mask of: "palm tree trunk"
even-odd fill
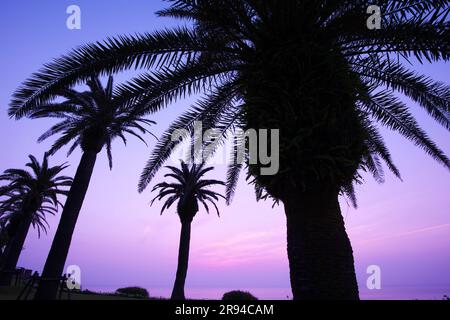
[[[11,220],[7,228],[5,228],[3,237],[6,237],[6,242],[3,243],[4,247],[4,248],[0,261],[0,269],[3,270],[3,264],[7,254],[9,250],[10,245],[16,234],[20,226],[20,219],[15,219]]]
[[[188,267],[189,251],[190,241],[191,225],[191,221],[182,222],[182,224],[180,239],[178,259],[178,264],[175,282],[174,285],[171,297],[172,300],[185,300],[184,288]]]
[[[15,233],[14,237],[10,241],[7,246],[3,255],[1,268],[2,272],[0,276],[0,286],[10,286],[13,275],[12,272],[16,270],[17,264],[22,250],[28,233],[29,231],[32,219],[32,214],[26,214]]]
[[[353,251],[346,232],[338,201],[338,191],[327,191],[304,193],[292,193],[284,199],[285,211],[287,218],[287,237],[291,284],[294,300],[315,300],[319,299],[348,300],[359,300],[359,295],[354,266]]]
[[[96,161],[97,153],[93,151],[85,151],[82,156],[75,176],[62,212],[60,221],[48,256],[43,270],[42,277],[45,280],[40,282],[35,297],[36,300],[44,300],[55,299],[57,294],[59,281],[53,280],[61,277],[69,250],[73,234],[81,207],[83,203],[86,194]]]

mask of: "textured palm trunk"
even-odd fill
[[[179,247],[178,262],[176,277],[171,297],[172,300],[185,300],[184,287],[188,268],[189,252],[190,241],[191,225],[191,221],[182,222]]]
[[[0,261],[0,269],[2,269],[4,259],[8,251],[8,247],[12,242],[12,240],[16,234],[17,231],[20,224],[19,224],[17,220],[13,219],[15,220],[10,221],[8,227],[4,227],[4,231],[3,229],[4,234],[2,235],[4,238],[4,242],[2,242],[3,250]]]
[[[31,214],[26,214],[24,219],[20,223],[20,224],[15,233],[15,234],[8,244],[3,255],[2,260],[1,270],[3,271],[0,276],[0,286],[6,286],[10,285],[13,276],[12,272],[16,270],[17,264],[22,250],[28,233],[31,225]]]
[[[66,260],[69,250],[73,234],[81,207],[83,203],[86,194],[96,161],[97,153],[93,151],[86,151],[83,154],[67,198],[55,236],[53,240],[52,245],[43,270],[42,277],[45,280],[40,282],[35,297],[36,300],[46,300],[55,299],[57,294],[59,281],[53,280],[62,276]]]
[[[294,300],[358,300],[359,296],[357,282],[354,267],[353,251],[345,229],[344,222],[340,210],[337,191],[325,191],[327,192],[303,193],[293,193],[286,197],[284,202],[287,219],[287,237],[291,284]]]

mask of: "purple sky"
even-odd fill
[[[358,277],[363,297],[438,297],[450,292],[450,173],[400,136],[387,131],[385,137],[403,177],[404,183],[387,174],[385,185],[378,185],[369,176],[363,186],[358,187],[359,210],[349,207],[343,198],[341,207],[354,248]],[[131,138],[126,148],[118,141],[113,145],[114,169],[109,171],[105,154],[100,155],[76,229],[67,263],[79,265],[82,270],[82,283],[85,288],[112,290],[124,285],[138,285],[148,288],[153,295],[168,295],[175,275],[180,223],[173,209],[159,216],[160,204],[149,208],[150,189],[139,195],[136,190],[138,178],[154,143],[154,138],[148,137],[150,148]],[[2,3],[0,13],[1,51],[0,112],[0,170],[23,166],[30,152],[40,158],[51,142],[37,144],[36,139],[53,121],[10,120],[7,116],[7,107],[11,94],[20,83],[44,63],[78,45],[113,35],[149,31],[172,25],[173,21],[154,17],[154,12],[163,6],[162,2],[153,0],[111,1],[16,0]],[[189,297],[219,297],[226,288],[251,290],[261,297],[282,299],[290,295],[285,238],[285,219],[282,206],[272,209],[270,203],[256,203],[252,189],[241,179],[234,202],[228,207],[220,203],[221,217],[200,211],[193,224],[190,264],[186,288]],[[35,231],[30,232],[19,265],[41,271],[59,218],[51,217],[51,231],[38,241]],[[433,122],[418,106],[413,105],[413,112],[432,138],[450,155],[449,133]],[[152,131],[158,136],[173,118],[188,107],[189,102],[181,102],[153,116],[158,124]],[[365,289],[366,267],[372,264],[380,265],[382,272],[382,291],[369,292]],[[444,82],[450,83],[450,69],[448,64],[418,65],[416,69]],[[72,4],[80,5],[82,12],[82,30],[66,29],[66,7]],[[62,151],[51,159],[54,164],[68,161],[71,166],[65,173],[73,175],[80,157],[79,151],[67,159]],[[214,177],[225,179],[225,165],[218,165]],[[126,74],[115,77],[121,81],[127,80]],[[161,173],[153,181],[161,181]]]

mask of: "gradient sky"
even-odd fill
[[[403,177],[403,183],[387,172],[386,183],[379,185],[368,176],[365,184],[358,188],[359,209],[353,209],[342,198],[341,206],[355,254],[357,274],[363,297],[374,298],[436,297],[450,292],[450,173],[405,139],[387,131],[385,137]],[[114,169],[109,171],[105,154],[100,155],[75,232],[67,263],[79,265],[82,270],[82,283],[85,288],[112,290],[124,285],[138,285],[148,288],[151,294],[168,295],[174,279],[180,226],[178,218],[173,210],[159,216],[160,204],[149,207],[150,189],[139,195],[136,190],[138,178],[155,141],[148,136],[149,148],[131,138],[126,148],[118,141],[113,145]],[[36,138],[54,122],[50,120],[10,120],[7,115],[8,102],[14,89],[33,72],[52,59],[81,44],[114,35],[148,31],[172,25],[174,21],[155,17],[154,12],[164,5],[162,1],[148,0],[81,1],[49,0],[17,0],[1,3],[0,28],[2,46],[0,53],[0,171],[13,167],[23,167],[30,152],[40,158],[52,142],[37,144]],[[282,206],[272,209],[270,203],[256,203],[253,190],[241,179],[234,202],[228,207],[220,203],[221,217],[200,211],[193,223],[190,264],[186,287],[187,295],[191,297],[218,298],[226,288],[251,290],[261,297],[282,299],[290,295],[285,236],[285,219]],[[41,271],[55,231],[58,217],[50,217],[50,232],[38,240],[36,232],[30,232],[18,265]],[[416,104],[411,109],[432,138],[450,155],[449,133],[433,122]],[[158,136],[175,117],[189,106],[189,102],[181,102],[153,116],[158,123],[152,131]],[[382,290],[376,292],[364,290],[367,265],[378,264],[382,271]],[[450,69],[448,64],[439,63],[414,67],[419,71],[445,82],[450,83]],[[66,8],[73,4],[80,5],[82,12],[82,30],[66,29]],[[64,149],[51,159],[52,164],[68,161],[70,167],[65,173],[73,175],[80,157],[79,151],[66,159]],[[214,174],[215,178],[225,179],[225,165],[218,165]],[[129,75],[116,76],[117,81],[125,81]],[[154,181],[162,181],[159,173]]]

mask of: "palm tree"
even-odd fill
[[[190,168],[183,160],[181,163],[181,169],[171,166],[166,167],[172,171],[164,177],[171,177],[177,181],[171,183],[163,182],[155,185],[152,191],[158,191],[158,194],[152,201],[166,199],[161,210],[161,214],[173,204],[177,201],[177,211],[181,224],[181,230],[176,277],[172,293],[171,299],[178,300],[185,300],[184,288],[188,267],[191,226],[192,221],[199,209],[199,202],[203,204],[205,210],[209,213],[208,201],[214,206],[218,215],[220,214],[215,202],[224,196],[206,188],[215,185],[225,185],[222,181],[206,179],[201,179],[205,174],[213,169],[213,167],[205,167],[203,162],[201,165],[192,164]]]
[[[11,240],[17,228],[18,223],[16,217],[19,217],[20,208],[21,209],[19,201],[15,201],[12,199],[17,199],[15,192],[7,192],[4,187],[1,187],[2,191],[3,191],[0,195],[1,198],[0,203],[0,247],[1,251],[0,260],[0,268],[3,263],[4,254],[6,253],[7,245],[12,242]]]
[[[46,214],[50,214],[54,215],[62,204],[59,200],[58,196],[66,196],[68,191],[64,188],[70,186],[73,180],[69,177],[59,175],[68,165],[62,165],[50,167],[48,161],[48,155],[46,154],[41,165],[33,155],[29,156],[30,162],[25,165],[31,169],[31,172],[21,169],[7,169],[0,177],[0,181],[9,181],[7,185],[0,187],[0,193],[2,196],[0,203],[0,220],[6,233],[7,241],[6,248],[2,258],[1,265],[2,274],[0,281],[0,285],[9,285],[12,274],[9,272],[16,269],[17,263],[31,224],[38,232],[39,237],[42,230],[46,232],[47,225],[46,218]]]
[[[86,83],[90,90],[81,93],[69,88],[61,89],[57,94],[65,100],[59,103],[43,102],[29,114],[29,118],[56,118],[62,120],[52,127],[39,138],[39,142],[57,134],[62,134],[54,143],[48,153],[53,154],[61,148],[71,143],[68,156],[79,146],[82,151],[82,156],[69,192],[53,242],[43,270],[42,277],[49,279],[57,279],[62,274],[76,224],[91,178],[98,153],[105,147],[107,154],[110,168],[112,168],[112,141],[116,138],[121,138],[126,145],[125,135],[130,134],[145,142],[139,134],[149,133],[145,126],[156,123],[144,118],[145,112],[140,111],[137,106],[132,105],[122,106],[118,101],[120,97],[113,93],[113,76],[109,77],[106,87],[104,88],[98,76],[91,76]],[[40,282],[35,299],[55,299],[58,286],[57,281]]]
[[[6,221],[2,220],[1,222],[0,220],[0,265],[3,258],[3,255],[7,244],[9,240],[9,239],[6,227]]]
[[[4,249],[8,241],[8,238],[6,229],[6,225],[7,221],[6,221],[0,217],[0,263],[3,256]]]
[[[367,26],[367,8],[373,3],[367,0],[317,1],[280,0],[172,0],[169,7],[159,12],[160,16],[188,20],[188,25],[140,35],[122,36],[83,46],[62,57],[31,76],[16,92],[8,113],[17,118],[26,116],[40,104],[52,98],[60,87],[86,79],[93,72],[114,72],[134,68],[151,69],[118,89],[124,104],[140,103],[147,111],[155,111],[186,95],[203,93],[198,103],[171,125],[159,141],[142,174],[139,189],[143,191],[180,141],[171,141],[173,129],[193,130],[195,121],[201,121],[204,129],[218,127],[226,140],[229,128],[280,129],[280,169],[276,175],[266,176],[260,175],[261,164],[251,164],[248,171],[253,176],[258,196],[264,194],[282,202],[286,212],[288,251],[291,283],[294,299],[359,299],[352,249],[339,208],[338,195],[344,193],[354,200],[353,184],[361,180],[359,174],[362,170],[371,171],[379,182],[383,178],[381,160],[395,175],[400,176],[378,130],[378,123],[401,134],[449,169],[450,161],[421,128],[410,112],[410,106],[400,100],[396,92],[409,97],[446,129],[450,129],[449,87],[409,69],[408,64],[449,60],[448,41],[448,0],[383,0],[377,1],[383,15],[380,29],[370,30]],[[242,164],[236,163],[229,167],[227,193],[228,201],[232,198]]]
[[[22,209],[26,204],[28,194],[26,190],[21,189],[4,195],[7,199],[0,201],[0,222],[1,234],[0,236],[1,240],[0,247],[6,246],[14,242],[14,235],[26,217],[22,213]],[[58,210],[58,206],[53,204],[51,199],[44,199],[42,206],[37,209],[32,215],[31,220],[31,224],[37,231],[39,239],[42,233],[42,232],[47,233],[47,229],[49,226],[47,222],[47,214],[55,215]],[[67,191],[61,190],[61,194],[67,195]],[[67,178],[69,179],[68,186],[71,182],[71,178]],[[58,202],[57,204],[62,207],[62,203]]]

